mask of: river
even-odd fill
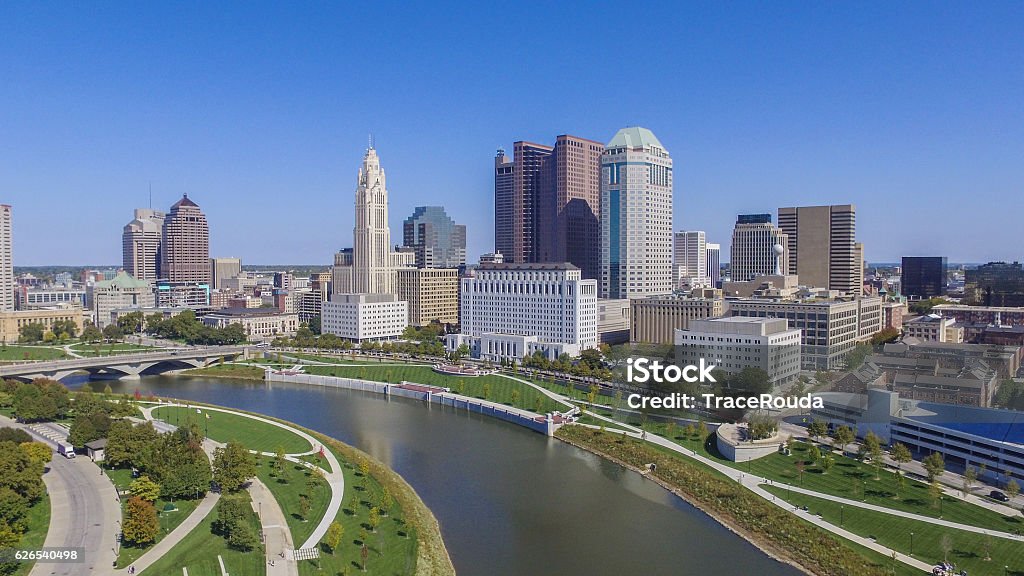
[[[645,574],[796,576],[802,573],[770,558],[693,507],[638,474],[562,442],[504,422],[400,398],[388,399],[369,393],[294,385],[176,376],[155,376],[132,382],[109,382],[116,392],[141,392],[211,403],[271,415],[314,429],[368,452],[402,475],[415,489],[440,522],[444,539],[459,576],[550,574],[578,576]]]

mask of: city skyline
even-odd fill
[[[0,25],[0,55],[8,64],[0,96],[8,145],[0,165],[0,200],[15,207],[16,265],[89,264],[119,261],[121,227],[129,210],[150,205],[162,211],[187,192],[211,218],[211,254],[235,254],[252,263],[330,263],[333,252],[347,245],[344,223],[353,219],[350,205],[333,201],[349,192],[351,175],[371,131],[390,162],[393,232],[416,205],[442,205],[458,222],[468,222],[468,260],[493,250],[493,154],[512,140],[549,142],[552,134],[579,134],[607,142],[621,126],[643,125],[657,133],[676,160],[674,230],[705,230],[709,241],[726,243],[737,213],[775,212],[778,207],[850,203],[859,206],[858,231],[870,261],[897,262],[902,255],[942,253],[954,261],[1020,260],[1013,215],[1020,210],[1024,121],[1015,106],[1024,92],[1022,49],[1014,40],[1023,16],[1011,3],[985,10],[885,7],[866,13],[853,7],[752,9],[740,17],[721,7],[672,9],[652,4],[620,16],[625,29],[644,26],[646,37],[666,51],[657,58],[635,60],[614,51],[599,56],[583,47],[604,37],[607,11],[556,7],[547,18],[531,21],[531,38],[518,39],[515,14],[502,28],[494,28],[492,9],[444,10],[430,16],[467,49],[451,52],[428,21],[377,6],[297,9],[262,7],[262,18],[206,7],[127,9],[28,4],[6,7]],[[625,101],[602,87],[607,69],[618,67],[627,78],[644,78],[647,97]],[[343,38],[317,33],[349,18],[383,21],[394,41],[376,42],[376,32],[355,27]],[[985,226],[986,237],[934,234],[928,220],[948,218],[953,206],[966,226]],[[279,234],[270,243],[255,240],[254,230],[278,227],[279,218],[302,224],[302,234]],[[543,106],[513,98],[513,87],[526,83],[554,96]],[[370,68],[378,85],[405,89],[365,90],[346,79]],[[78,231],[78,241],[66,246],[36,222]],[[500,64],[516,53],[534,63],[523,67]],[[549,38],[558,37],[571,48],[548,52]],[[248,26],[223,26],[225,19],[246,21]],[[304,204],[332,206],[327,210],[306,210]],[[595,65],[573,65],[588,55]]]

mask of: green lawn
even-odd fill
[[[372,476],[363,477],[353,464],[345,461],[340,453],[333,451],[342,464],[345,483],[345,498],[336,519],[344,527],[344,536],[338,550],[332,552],[322,543],[320,561],[312,560],[299,562],[299,575],[306,576],[334,575],[339,573],[354,574],[361,573],[361,549],[362,543],[359,539],[361,530],[367,529],[367,574],[412,574],[415,568],[417,534],[402,520],[403,514],[398,502],[394,503],[388,516],[381,516],[376,532],[370,532],[368,522],[370,508],[379,503],[382,492],[381,484]]]
[[[117,561],[118,568],[126,567],[147,552],[152,546],[172,531],[188,517],[195,509],[201,500],[178,500],[173,502],[160,498],[153,504],[157,508],[160,531],[155,542],[146,546],[122,546]],[[130,469],[123,468],[119,469],[105,470],[105,472],[119,491],[128,489],[133,480]],[[169,503],[173,504],[176,510],[172,511],[164,511],[165,506]],[[122,498],[122,515],[128,498]]]
[[[331,494],[330,487],[324,478],[316,478],[316,487],[311,490],[307,484],[307,479],[313,476],[307,468],[293,462],[286,462],[283,473],[277,471],[273,466],[274,459],[270,457],[260,457],[258,461],[257,476],[268,488],[283,510],[296,547],[301,546],[320,522],[326,511]],[[306,495],[311,506],[308,518],[302,517],[300,499],[301,495]]]
[[[1015,541],[999,538],[988,538],[990,560],[985,560],[986,536],[907,519],[892,515],[844,506],[828,500],[793,493],[789,494],[783,486],[763,486],[769,491],[795,505],[808,507],[810,512],[861,536],[874,538],[879,544],[903,553],[910,553],[910,532],[914,533],[913,553],[916,558],[933,564],[942,561],[945,557],[942,547],[943,536],[948,536],[952,547],[947,559],[972,574],[1000,574],[1003,566],[1009,566],[1009,574],[1024,574],[1024,546]]]
[[[67,354],[61,348],[53,348],[42,346],[19,346],[5,345],[0,347],[0,361],[9,362],[15,362],[35,360],[50,360],[68,358]]]
[[[77,354],[88,357],[113,355],[154,350],[154,348],[150,346],[122,343],[115,343],[111,344],[97,343],[93,344],[79,343],[70,348]]]
[[[185,372],[186,375],[203,375],[219,377],[234,378],[256,380],[264,380],[264,369],[256,366],[250,366],[234,364],[218,364],[200,368],[190,369]]]
[[[248,449],[266,452],[275,452],[280,446],[287,453],[301,453],[314,449],[307,440],[283,428],[242,415],[211,410],[197,413],[197,408],[175,407],[163,406],[152,411],[154,417],[175,425],[184,424],[189,418],[194,419],[212,440],[219,442],[239,441]]]
[[[407,365],[393,366],[306,366],[305,371],[311,374],[315,374],[363,379],[375,381],[397,383],[404,381],[451,388],[453,392],[497,402],[516,407],[541,413],[565,409],[565,407],[531,387],[501,375],[488,375],[476,377],[463,377],[437,373],[430,366],[416,365]],[[513,391],[518,391],[518,398],[513,402]],[[488,394],[483,393],[489,385]]]
[[[679,444],[724,464],[779,482],[793,484],[824,493],[930,517],[940,518],[940,508],[934,506],[928,493],[928,485],[905,477],[904,487],[897,496],[896,473],[883,469],[876,480],[876,468],[858,460],[833,453],[835,465],[827,474],[818,466],[806,464],[809,444],[796,441],[792,455],[774,454],[750,462],[738,463],[727,460],[718,453],[712,434],[706,442],[698,442],[696,438],[682,438],[682,428],[677,425],[671,439]],[[945,495],[942,499],[941,518],[953,522],[1007,532],[1024,530],[1024,519],[1019,514],[1009,518],[991,510]],[[647,430],[668,437],[665,423],[646,422],[643,427]],[[802,479],[796,465],[799,460],[806,463]]]
[[[40,500],[30,507],[24,519],[27,527],[27,531],[22,536],[16,548],[30,550],[42,547],[48,531],[50,516],[50,503],[48,494],[44,494]],[[23,576],[31,572],[34,562],[19,563],[12,576]]]
[[[218,515],[215,509],[180,542],[161,558],[142,573],[153,576],[175,575],[182,574],[182,567],[186,567],[190,576],[221,576],[218,560],[218,555],[223,558],[225,569],[231,574],[249,576],[260,576],[266,574],[266,558],[261,548],[248,552],[241,552],[229,548],[224,538],[213,532],[212,525]],[[254,511],[249,514],[249,521],[255,531],[260,533],[260,522]],[[243,491],[242,496],[248,500],[248,493]],[[247,505],[246,510],[252,510]]]

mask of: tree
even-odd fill
[[[300,494],[299,499],[300,514],[305,522],[307,520],[311,509],[311,505],[308,496],[305,494]]]
[[[519,401],[520,393],[517,387],[512,389],[510,397],[510,401],[512,405],[516,405]]]
[[[154,502],[159,498],[161,491],[160,485],[153,481],[146,475],[142,475],[131,483],[130,488],[131,494],[140,498],[148,502]]]
[[[808,434],[812,440],[816,440],[827,435],[827,424],[823,421],[819,420],[815,420],[808,425]]]
[[[23,326],[19,329],[19,342],[30,343],[34,343],[42,341],[46,329],[44,325],[40,323],[30,323]]]
[[[90,322],[87,322],[83,330],[81,337],[82,340],[90,343],[99,341],[103,339],[103,335],[102,331]]]
[[[278,446],[275,452],[274,465],[280,475],[281,474],[283,476],[285,470],[286,464],[286,455],[283,446]]]
[[[834,434],[834,440],[838,443],[838,447],[841,453],[845,453],[846,446],[854,440],[855,436],[852,430],[848,427],[844,425],[836,428]]]
[[[808,450],[808,458],[811,464],[817,463],[821,458],[821,454],[820,450],[816,445],[812,445]]]
[[[332,555],[339,549],[342,540],[344,536],[344,526],[335,520],[329,526],[326,533],[324,541]]]
[[[256,475],[256,460],[255,455],[249,452],[241,443],[234,441],[229,441],[224,447],[215,449],[212,469],[213,479],[222,489],[232,492],[239,490],[248,480]]]
[[[827,474],[830,469],[834,466],[835,460],[832,454],[826,454],[822,459],[821,463],[821,467],[824,474]]]
[[[901,443],[896,443],[890,451],[890,456],[897,464],[897,471],[901,470],[902,465],[908,463],[913,459],[910,451],[907,446]]]
[[[127,501],[122,529],[124,541],[137,545],[153,542],[159,532],[159,523],[155,507],[149,502],[137,496],[134,496]]]
[[[945,472],[945,463],[942,454],[938,452],[934,452],[923,459],[922,464],[926,470],[929,482],[933,482]]]
[[[40,442],[31,441],[19,444],[21,448],[25,451],[33,465],[38,466],[41,471],[46,463],[50,462],[53,452],[49,446]]]
[[[365,459],[360,459],[358,466],[360,472],[363,477],[366,477],[369,473],[369,462]]]
[[[384,488],[380,499],[380,503],[379,507],[381,511],[382,515],[387,516],[390,510],[394,503],[393,497],[388,489]]]
[[[378,507],[375,506],[370,509],[368,516],[367,522],[370,527],[372,532],[376,532],[376,529],[380,522],[380,511]]]
[[[103,328],[103,335],[105,339],[113,341],[119,340],[124,336],[122,329],[118,325],[114,324],[109,324]]]
[[[941,538],[940,546],[943,552],[944,558],[944,562],[948,562],[948,557],[949,553],[953,550],[953,541],[951,535],[945,532]]]
[[[965,497],[971,492],[978,476],[978,472],[977,469],[971,466],[967,466],[962,477],[961,493]]]
[[[1004,490],[1006,494],[1011,501],[1018,495],[1020,491],[1020,487],[1016,480],[1011,478],[1007,483]]]

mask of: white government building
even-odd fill
[[[394,294],[331,294],[330,300],[322,303],[321,328],[323,333],[328,333],[357,342],[372,340],[389,340],[399,338],[408,324],[408,313],[407,302],[400,300]]]
[[[575,357],[583,350],[598,346],[597,321],[597,280],[582,279],[580,268],[568,263],[480,264],[471,276],[461,279],[460,310],[461,333],[446,336],[446,346],[452,351],[463,344],[468,345],[473,357],[494,361],[509,359],[519,360],[539,350],[552,360],[564,353]]]

